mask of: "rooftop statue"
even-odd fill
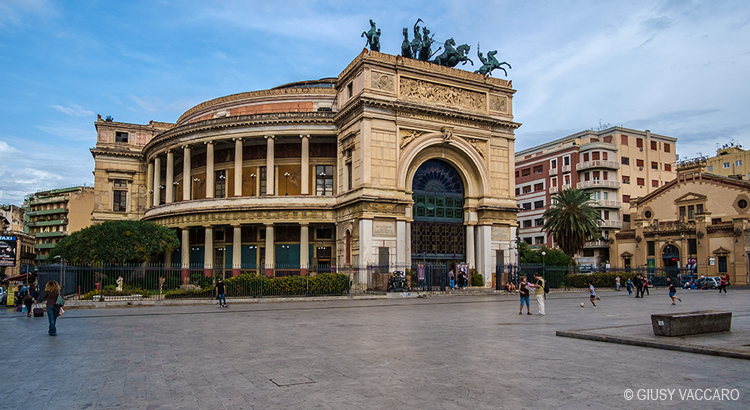
[[[434,41],[434,34],[431,38],[429,35],[430,31],[427,27],[423,27],[422,45],[419,54],[418,59],[422,61],[428,61],[432,56],[431,46]]]
[[[411,44],[408,38],[408,28],[404,27],[403,30],[404,39],[402,43],[401,54],[403,57],[408,58],[412,58]]]
[[[470,49],[470,46],[466,44],[461,45],[456,48],[453,47],[456,45],[454,38],[450,38],[444,42],[444,50],[442,54],[435,58],[432,62],[433,63],[449,67],[454,67],[462,62],[465,65],[467,61],[474,65],[472,60],[470,60],[467,56]]]
[[[420,17],[414,24],[414,38],[411,42],[412,54],[412,58],[416,58],[419,56],[422,45],[422,40],[418,25],[420,21],[423,22]]]
[[[479,49],[479,44],[478,42],[477,53],[478,57],[483,64],[475,73],[478,73],[489,77],[494,69],[499,69],[503,71],[507,78],[507,72],[502,66],[507,64],[508,70],[512,68],[510,64],[506,62],[500,63],[495,57],[497,50],[488,51],[486,59],[482,53]]]
[[[381,34],[381,30],[376,28],[376,24],[371,18],[369,21],[371,26],[368,31],[362,33],[361,37],[367,37],[367,42],[365,47],[369,46],[371,51],[380,51],[380,43],[379,39]]]

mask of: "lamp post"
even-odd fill
[[[288,195],[288,179],[290,175],[290,173],[289,172],[285,172],[284,176],[285,178],[285,195]]]
[[[543,261],[543,274],[542,276],[545,281],[546,279],[546,266],[545,261],[546,251],[542,251]]]
[[[192,196],[193,200],[197,199],[197,195],[196,188],[197,183],[200,182],[200,179],[196,177],[192,179],[193,183]]]

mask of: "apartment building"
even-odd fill
[[[711,174],[743,180],[750,180],[750,151],[743,150],[741,146],[733,145],[718,148],[715,156],[707,159],[706,164],[706,172]]]
[[[555,247],[552,237],[543,230],[544,221],[543,214],[551,202],[553,195],[562,190],[573,188],[590,190],[594,206],[599,209],[602,220],[600,237],[588,243],[582,255],[577,258],[580,265],[600,265],[609,262],[610,236],[621,229],[630,229],[630,218],[629,205],[630,199],[644,196],[675,178],[676,150],[676,139],[643,131],[629,129],[621,127],[612,127],[601,131],[587,130],[516,153],[515,173],[516,181],[516,193],[519,210],[518,218],[520,239],[533,246]]]
[[[28,233],[35,236],[36,262],[46,259],[50,251],[60,240],[68,235],[91,225],[91,216],[94,206],[94,187],[77,186],[38,192],[31,195],[26,199],[24,206],[28,209],[26,213],[27,219],[26,226]]]

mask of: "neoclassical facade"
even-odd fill
[[[511,263],[511,239],[515,237],[517,207],[514,194],[514,131],[520,124],[513,122],[512,101],[514,91],[508,81],[400,57],[364,51],[336,78],[293,83],[267,90],[230,95],[199,104],[183,114],[174,124],[152,122],[145,126],[97,120],[98,144],[92,151],[95,161],[96,206],[92,215],[95,222],[119,219],[145,219],[177,230],[183,242],[180,251],[165,257],[165,262],[233,273],[257,269],[270,275],[277,269],[297,269],[301,275],[319,267],[411,266],[413,260],[451,264],[465,262],[484,276],[488,286],[498,265]],[[354,287],[367,288],[367,270],[354,270]]]

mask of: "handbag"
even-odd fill
[[[58,295],[55,305],[55,306],[59,307],[63,307],[65,305],[65,301],[63,297],[60,295]]]
[[[44,313],[44,310],[37,304],[35,304],[35,306],[33,309],[33,316],[36,317],[43,317]]]

